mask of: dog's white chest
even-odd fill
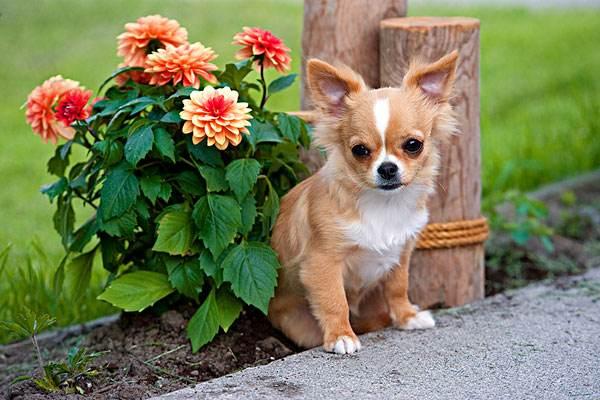
[[[401,253],[407,241],[415,238],[427,222],[428,214],[426,209],[417,207],[417,193],[406,192],[406,193],[391,194],[374,192],[363,194],[359,201],[360,220],[349,224],[345,229],[347,238],[359,247],[361,251],[347,260],[349,269],[361,280],[363,285],[367,285],[378,280],[395,266],[399,261]]]

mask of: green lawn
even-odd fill
[[[43,144],[29,129],[20,108],[30,91],[48,77],[59,73],[93,89],[114,69],[119,60],[116,55],[116,36],[123,30],[123,24],[140,16],[157,13],[176,19],[188,29],[190,39],[213,47],[220,56],[216,61],[219,66],[232,58],[237,48],[229,44],[233,35],[245,25],[257,25],[271,29],[285,40],[292,49],[294,71],[299,69],[302,16],[302,1],[265,1],[215,0],[191,1],[129,0],[80,1],[72,0],[24,1],[0,0],[0,30],[3,58],[0,70],[2,94],[0,98],[0,129],[2,140],[0,147],[0,213],[2,220],[0,231],[0,249],[8,243],[15,244],[4,277],[0,269],[0,299],[10,293],[17,301],[24,293],[18,293],[15,279],[28,282],[26,274],[7,276],[10,271],[26,268],[27,246],[35,236],[46,251],[50,264],[55,265],[62,252],[58,235],[53,231],[51,217],[53,208],[37,189],[51,179],[45,171],[45,162],[53,150],[53,144]],[[600,167],[600,79],[598,75],[600,68],[600,12],[584,10],[572,11],[530,11],[515,9],[425,10],[410,8],[410,14],[465,15],[479,17],[482,21],[481,45],[483,185],[485,194],[516,188],[528,190],[550,181]],[[283,110],[296,109],[298,105],[298,88],[296,84],[294,89],[273,98],[272,107]],[[77,315],[62,321],[90,318],[107,311],[106,307],[92,304]],[[94,280],[96,292],[102,278],[101,271],[97,271]],[[48,268],[42,268],[47,280],[51,272]]]

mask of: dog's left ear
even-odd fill
[[[437,103],[447,102],[451,94],[455,78],[455,74],[458,55],[458,50],[453,51],[433,63],[424,65],[422,64],[411,64],[409,69],[403,80],[403,85],[407,87],[413,87],[417,88],[428,98]]]

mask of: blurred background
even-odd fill
[[[102,268],[95,269],[91,288],[84,298],[72,298],[67,294],[56,296],[52,289],[52,275],[63,253],[59,238],[52,225],[53,206],[38,192],[41,185],[54,181],[46,172],[46,161],[54,151],[54,145],[43,143],[26,124],[22,106],[31,90],[51,76],[61,74],[95,91],[120,61],[116,54],[116,36],[122,32],[124,24],[145,15],[158,14],[178,20],[189,32],[189,39],[214,48],[219,55],[215,63],[220,66],[233,57],[237,47],[230,45],[233,35],[244,26],[258,26],[273,30],[292,50],[294,73],[299,71],[301,51],[302,0],[127,0],[46,0],[0,0],[0,84],[3,92],[0,98],[0,252],[12,243],[9,258],[0,257],[0,319],[10,317],[10,309],[19,304],[28,304],[54,314],[62,325],[93,318],[112,311],[108,306],[95,300],[103,281]],[[483,199],[501,198],[508,190],[532,191],[541,185],[600,168],[600,9],[597,1],[545,1],[523,0],[436,2],[409,0],[409,15],[462,15],[481,18],[481,114]],[[299,108],[299,88],[297,82],[292,89],[276,95],[270,101],[274,110],[294,110]]]

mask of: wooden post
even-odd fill
[[[302,109],[310,109],[310,98],[307,94],[307,84],[305,74],[306,61],[310,58],[316,57],[330,63],[344,63],[362,75],[366,83],[372,87],[379,87],[379,23],[386,18],[401,17],[406,15],[406,0],[304,0],[304,25],[302,39],[303,56],[302,61]]]
[[[380,41],[380,58],[381,86],[399,86],[411,59],[418,57],[426,61],[433,61],[455,49],[460,52],[453,102],[459,124],[459,132],[441,152],[442,158],[438,189],[429,202],[430,222],[447,222],[480,218],[481,179],[480,174],[479,87],[479,20],[460,17],[450,18],[412,17],[385,20],[381,22]],[[483,244],[452,248],[416,251],[412,259],[410,277],[410,294],[412,301],[423,307],[460,305],[484,297],[484,251]]]

